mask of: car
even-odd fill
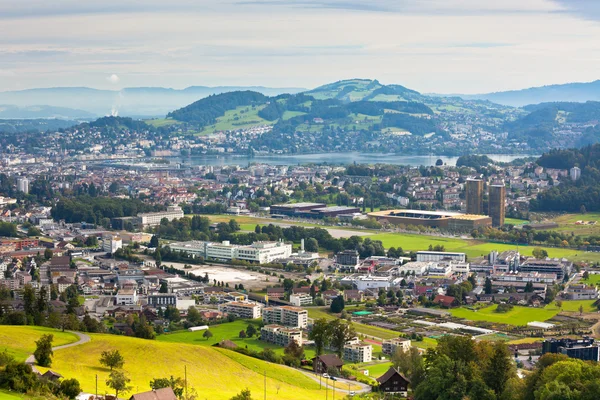
[[[356,392],[354,391],[350,391],[349,394],[352,398],[353,397],[356,395]]]
[[[329,374],[328,373],[324,373],[322,374],[323,378],[327,378],[326,379],[330,378]]]
[[[339,380],[337,378],[332,376],[332,377],[329,378],[334,381],[335,381]]]

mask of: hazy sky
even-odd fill
[[[383,83],[396,83],[424,92],[453,93],[477,93],[577,81],[600,80],[600,0],[148,0],[0,0],[0,91],[37,87],[78,86],[112,89],[136,86],[161,86],[179,88],[195,85],[255,85],[309,88],[345,78],[377,78]]]

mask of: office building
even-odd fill
[[[292,245],[281,242],[257,242],[247,246],[231,244],[228,240],[218,243],[195,241],[186,242],[174,243],[169,245],[172,251],[186,253],[192,257],[202,257],[206,259],[213,259],[227,261],[234,259],[264,264],[291,257],[292,252]]]
[[[183,210],[178,206],[168,206],[167,211],[148,213],[142,213],[138,214],[138,218],[140,218],[143,227],[156,226],[160,225],[161,219],[166,218],[169,222],[175,219],[179,219],[184,217]]]
[[[395,354],[396,350],[400,349],[404,352],[408,351],[411,347],[411,340],[402,338],[393,338],[395,339],[384,340],[382,344],[382,353],[392,356],[391,355]]]
[[[500,227],[504,225],[505,221],[505,208],[506,188],[504,184],[500,185],[491,185],[489,189],[489,215],[492,219],[492,226],[496,227]]]
[[[29,193],[29,180],[26,178],[18,178],[17,181],[17,190],[20,192],[27,194]]]
[[[585,337],[582,339],[577,340],[569,339],[553,339],[545,340],[542,345],[542,354],[550,353],[557,354],[564,354],[571,358],[574,358],[586,361],[593,361],[597,362],[600,361],[600,357],[599,344],[592,338]]]
[[[282,325],[286,327],[301,328],[306,328],[308,324],[308,311],[297,307],[287,306],[283,306],[279,307],[272,307],[264,308],[262,312],[264,324],[273,324]]]
[[[352,363],[357,363],[372,362],[372,345],[363,343],[359,343],[357,344],[348,344],[344,346],[343,359],[348,361]]]
[[[574,167],[570,169],[570,178],[573,180],[578,180],[581,176],[581,169],[578,167]]]
[[[443,252],[433,251],[418,251],[416,262],[434,262],[447,261],[466,262],[466,254],[464,253]]]
[[[466,213],[473,215],[483,215],[483,180],[477,179],[468,179],[466,183]]]

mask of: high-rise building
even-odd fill
[[[474,215],[483,215],[483,181],[479,179],[468,179],[466,183],[466,213]]]
[[[504,225],[505,221],[505,204],[506,188],[504,184],[500,184],[498,185],[491,185],[489,189],[489,215],[492,219],[492,225],[495,227],[500,227]]]
[[[29,192],[29,180],[26,178],[18,178],[17,181],[17,190],[26,194],[30,193]]]
[[[581,176],[581,169],[578,167],[574,167],[570,169],[570,178],[573,180],[578,180]]]

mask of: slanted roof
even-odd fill
[[[324,354],[326,355],[321,355],[317,357],[316,358],[320,360],[322,362],[328,367],[339,367],[343,366],[343,362],[337,355],[331,354]]]
[[[407,382],[410,383],[410,380],[408,379],[403,375],[391,366],[386,373],[380,377],[376,379],[380,384],[387,382],[392,377],[397,374],[398,375]]]
[[[132,395],[129,400],[178,400],[174,393],[172,388],[168,387],[169,388],[164,388],[150,391],[136,394]]]

